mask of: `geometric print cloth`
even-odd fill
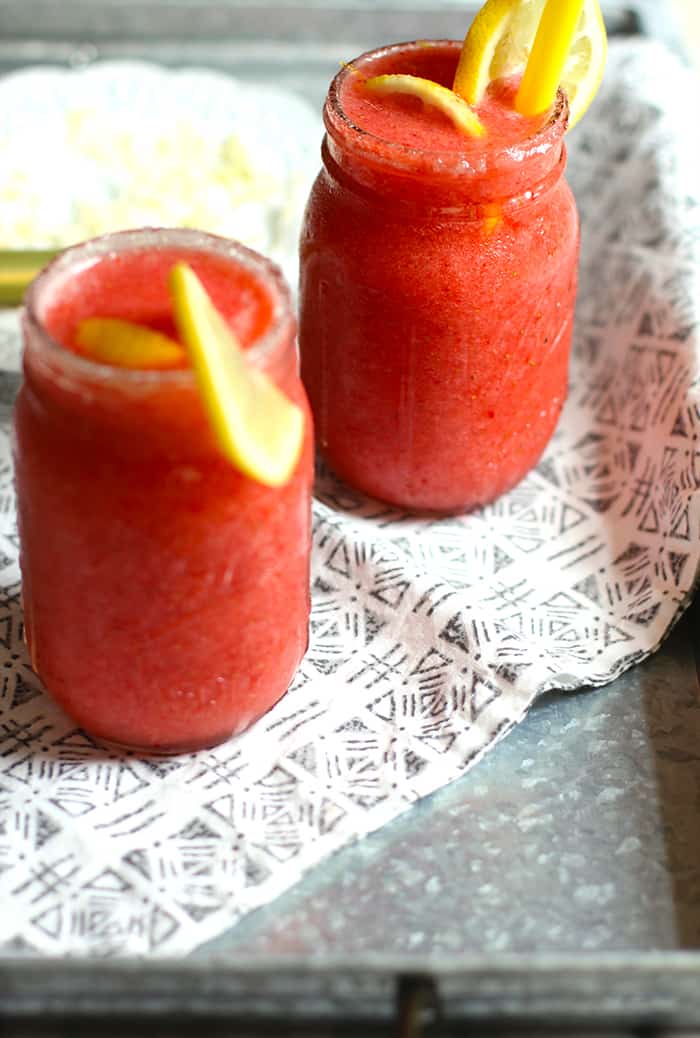
[[[181,955],[230,928],[242,915],[278,896],[327,855],[395,818],[417,800],[462,775],[521,719],[542,691],[604,685],[654,651],[689,603],[700,560],[700,159],[692,100],[698,92],[690,71],[658,44],[634,41],[612,45],[604,84],[594,107],[570,139],[569,174],[582,218],[581,277],[569,395],[557,432],[540,464],[514,491],[468,517],[414,518],[359,495],[320,471],[314,508],[312,642],[287,696],[251,730],[213,750],[170,758],[119,755],[92,742],[51,703],[30,670],[23,639],[8,423],[20,347],[16,313],[0,316],[0,419],[0,905],[5,953],[78,956]]]

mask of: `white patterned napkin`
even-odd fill
[[[540,466],[509,495],[465,519],[419,520],[366,500],[322,473],[318,481],[313,546],[313,607],[310,649],[286,698],[250,731],[215,750],[170,759],[121,757],[97,747],[53,706],[30,671],[22,642],[18,568],[7,420],[0,431],[0,630],[3,680],[0,696],[0,916],[8,946],[55,955],[183,954],[227,929],[245,913],[279,895],[331,852],[394,818],[417,799],[458,777],[518,721],[541,690],[605,684],[654,650],[688,603],[700,559],[700,163],[690,99],[698,95],[690,73],[658,45],[630,41],[612,47],[606,82],[595,107],[571,138],[571,172],[584,227],[581,286],[570,396],[555,437]],[[6,315],[0,327],[0,359],[15,367],[19,345],[15,315]],[[5,374],[0,393],[10,394],[12,377]]]

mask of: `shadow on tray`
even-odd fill
[[[678,947],[686,949],[700,948],[700,646],[700,600],[695,603],[682,623],[688,637],[675,640],[676,650],[673,666],[667,666],[663,680],[642,682],[642,702],[648,726],[648,735],[658,792],[659,821],[663,830],[668,881],[674,908]]]

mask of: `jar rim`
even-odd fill
[[[31,284],[25,297],[22,317],[29,335],[25,335],[25,345],[30,340],[34,351],[38,347],[40,359],[57,362],[63,373],[114,386],[183,387],[195,384],[195,374],[191,368],[165,369],[148,369],[130,368],[98,363],[65,347],[50,334],[43,320],[43,314],[51,293],[67,278],[111,255],[173,248],[212,254],[229,259],[261,280],[270,294],[272,312],[267,330],[246,348],[246,357],[257,367],[262,367],[287,340],[293,321],[291,292],[280,269],[269,259],[232,239],[189,228],[161,228],[145,227],[108,233],[68,247],[47,264]]]
[[[458,53],[462,45],[460,41],[443,39],[396,43],[365,52],[343,66],[331,82],[324,108],[324,122],[327,132],[341,147],[344,139],[352,144],[353,151],[372,159],[374,164],[383,164],[395,170],[414,168],[417,161],[442,175],[480,178],[488,174],[489,168],[486,163],[474,164],[466,154],[452,150],[425,149],[405,144],[376,135],[353,122],[343,108],[341,98],[343,85],[362,65],[388,56],[416,52],[424,53],[428,49],[448,48]],[[547,151],[561,140],[567,126],[569,113],[568,100],[564,92],[560,89],[555,103],[547,119],[536,132],[515,143],[498,150],[499,162],[510,159],[513,165],[521,165],[527,158]]]

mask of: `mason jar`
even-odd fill
[[[309,605],[310,498],[312,475],[311,423],[297,369],[294,319],[288,290],[274,264],[234,242],[189,230],[138,230],[105,236],[67,250],[41,273],[28,292],[24,314],[24,381],[16,404],[14,445],[25,627],[32,665],[48,691],[78,725],[100,738],[138,749],[176,751],[211,746],[246,728],[283,695],[307,646]],[[86,316],[119,317],[170,332],[173,326],[167,280],[171,267],[182,259],[192,266],[246,349],[250,363],[273,379],[306,413],[306,443],[291,480],[280,488],[266,487],[237,472],[218,450],[190,368],[160,371],[110,367],[74,352],[75,327]]]
[[[565,399],[577,277],[579,230],[575,201],[565,179],[567,102],[561,93],[552,111],[518,140],[505,142],[494,132],[462,149],[436,149],[429,140],[411,144],[375,130],[371,118],[362,126],[345,111],[355,78],[387,73],[410,73],[451,85],[461,45],[450,41],[421,41],[374,50],[349,63],[332,81],[324,108],[323,166],[308,200],[300,248],[300,347],[302,376],[312,406],[319,450],[341,479],[370,495],[411,510],[461,512],[489,502],[517,484],[536,463],[550,439]]]

